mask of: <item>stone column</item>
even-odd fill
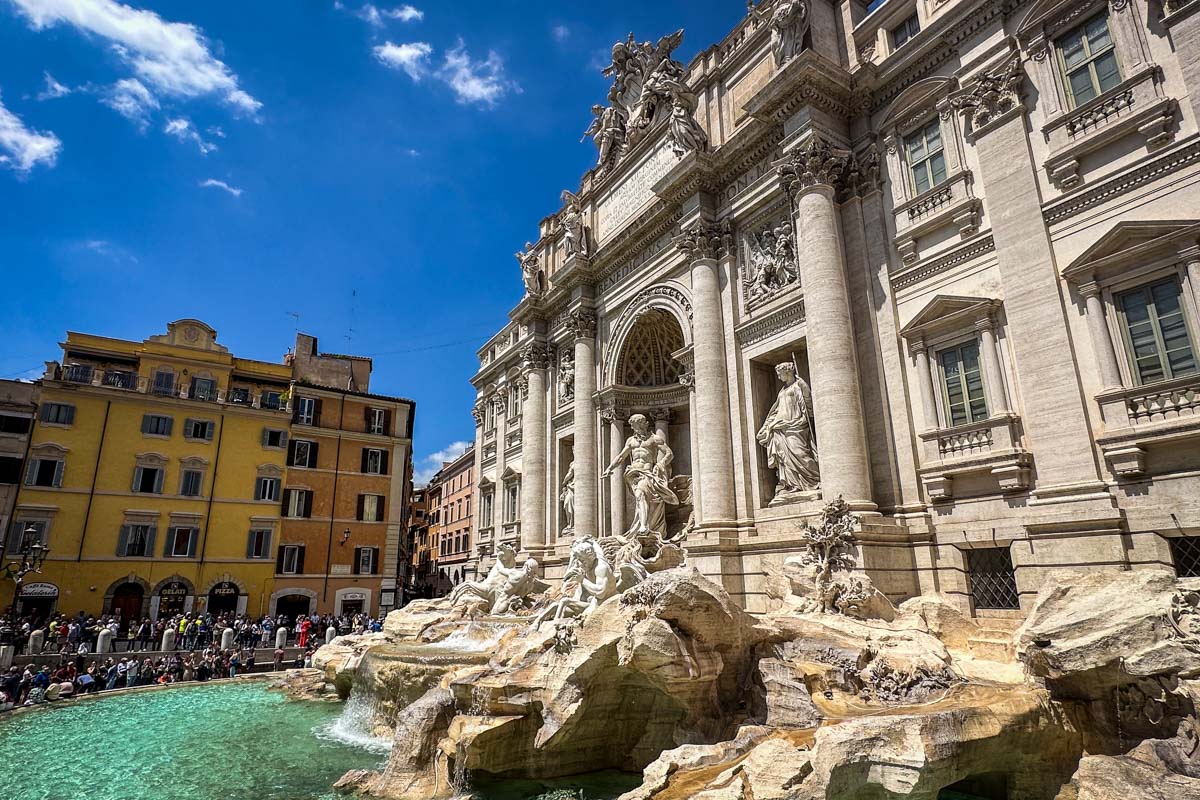
[[[670,422],[671,412],[669,408],[655,408],[649,410],[649,417],[653,423],[657,433],[661,434],[670,447]]]
[[[936,390],[933,375],[933,367],[930,354],[923,338],[912,341],[909,348],[916,359],[920,393],[923,408],[924,432],[933,431],[939,429],[939,423],[937,411]]]
[[[976,322],[976,328],[981,338],[981,357],[984,375],[985,393],[990,417],[1009,413],[1010,409],[1007,403],[1004,380],[997,339],[995,333],[993,320],[990,315]]]
[[[541,553],[547,543],[547,466],[548,460],[546,442],[547,417],[546,372],[548,365],[548,354],[544,344],[532,343],[524,348],[522,355],[526,395],[523,406],[522,429],[521,550],[529,554]]]
[[[596,390],[595,351],[596,316],[592,310],[581,308],[568,315],[567,324],[574,337],[575,348],[574,450],[575,468],[575,532],[577,537],[599,535],[598,518],[598,487],[599,465],[597,411],[594,395]]]
[[[1199,311],[1200,309],[1200,246],[1191,245],[1180,252],[1185,261],[1187,269],[1188,282],[1190,286],[1194,301]]]
[[[614,534],[623,533],[626,527],[625,516],[625,502],[624,465],[614,470],[609,479],[610,505],[610,532]],[[611,464],[623,449],[625,441],[625,429],[624,410],[612,406],[601,411],[601,416],[609,425],[609,452],[608,460]]]
[[[1118,362],[1110,330],[1107,323],[1099,284],[1094,279],[1079,286],[1079,292],[1085,301],[1087,322],[1099,367],[1103,391],[1117,389],[1122,386]]]
[[[805,145],[791,152],[779,170],[780,180],[791,199],[797,233],[801,284],[804,290],[808,333],[807,340],[814,407],[814,421],[820,462],[822,495],[827,501],[840,496],[855,510],[874,511],[859,378],[854,335],[835,197],[835,185],[842,181],[847,159],[814,133]]]
[[[699,426],[698,452],[694,453],[694,478],[703,485],[697,521],[702,526],[730,525],[736,518],[733,476],[733,462],[729,399],[729,386],[720,293],[720,267],[716,257],[730,258],[733,250],[732,233],[727,223],[720,227],[701,222],[692,226],[676,239],[677,246],[691,259],[693,318],[693,374],[697,417],[692,423]]]

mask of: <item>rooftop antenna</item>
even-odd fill
[[[295,333],[299,334],[299,328],[301,315],[297,312],[290,311],[285,313],[286,315],[293,318],[295,325]]]
[[[351,343],[354,332],[352,325],[355,318],[356,308],[357,290],[353,289],[351,294],[350,315],[350,323],[347,330],[346,339],[348,345]]]

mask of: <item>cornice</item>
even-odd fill
[[[847,70],[809,49],[791,60],[777,72],[770,82],[746,103],[745,108],[751,117],[765,122],[784,122],[804,106],[813,106],[844,120],[851,117],[853,82]]]

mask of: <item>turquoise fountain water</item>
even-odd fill
[[[0,719],[0,796],[7,800],[308,800],[334,800],[330,786],[349,769],[380,768],[386,758],[386,744],[372,739],[340,718],[343,706],[289,700],[258,682],[188,687],[74,701]],[[479,783],[472,787],[478,800],[526,800],[558,787],[585,787],[586,800],[607,800],[639,783],[629,775],[593,775],[582,781]]]

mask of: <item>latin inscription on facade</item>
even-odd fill
[[[601,242],[617,231],[654,198],[653,186],[665,176],[678,161],[667,142],[663,140],[659,142],[630,175],[606,192],[598,204],[596,236]]]

